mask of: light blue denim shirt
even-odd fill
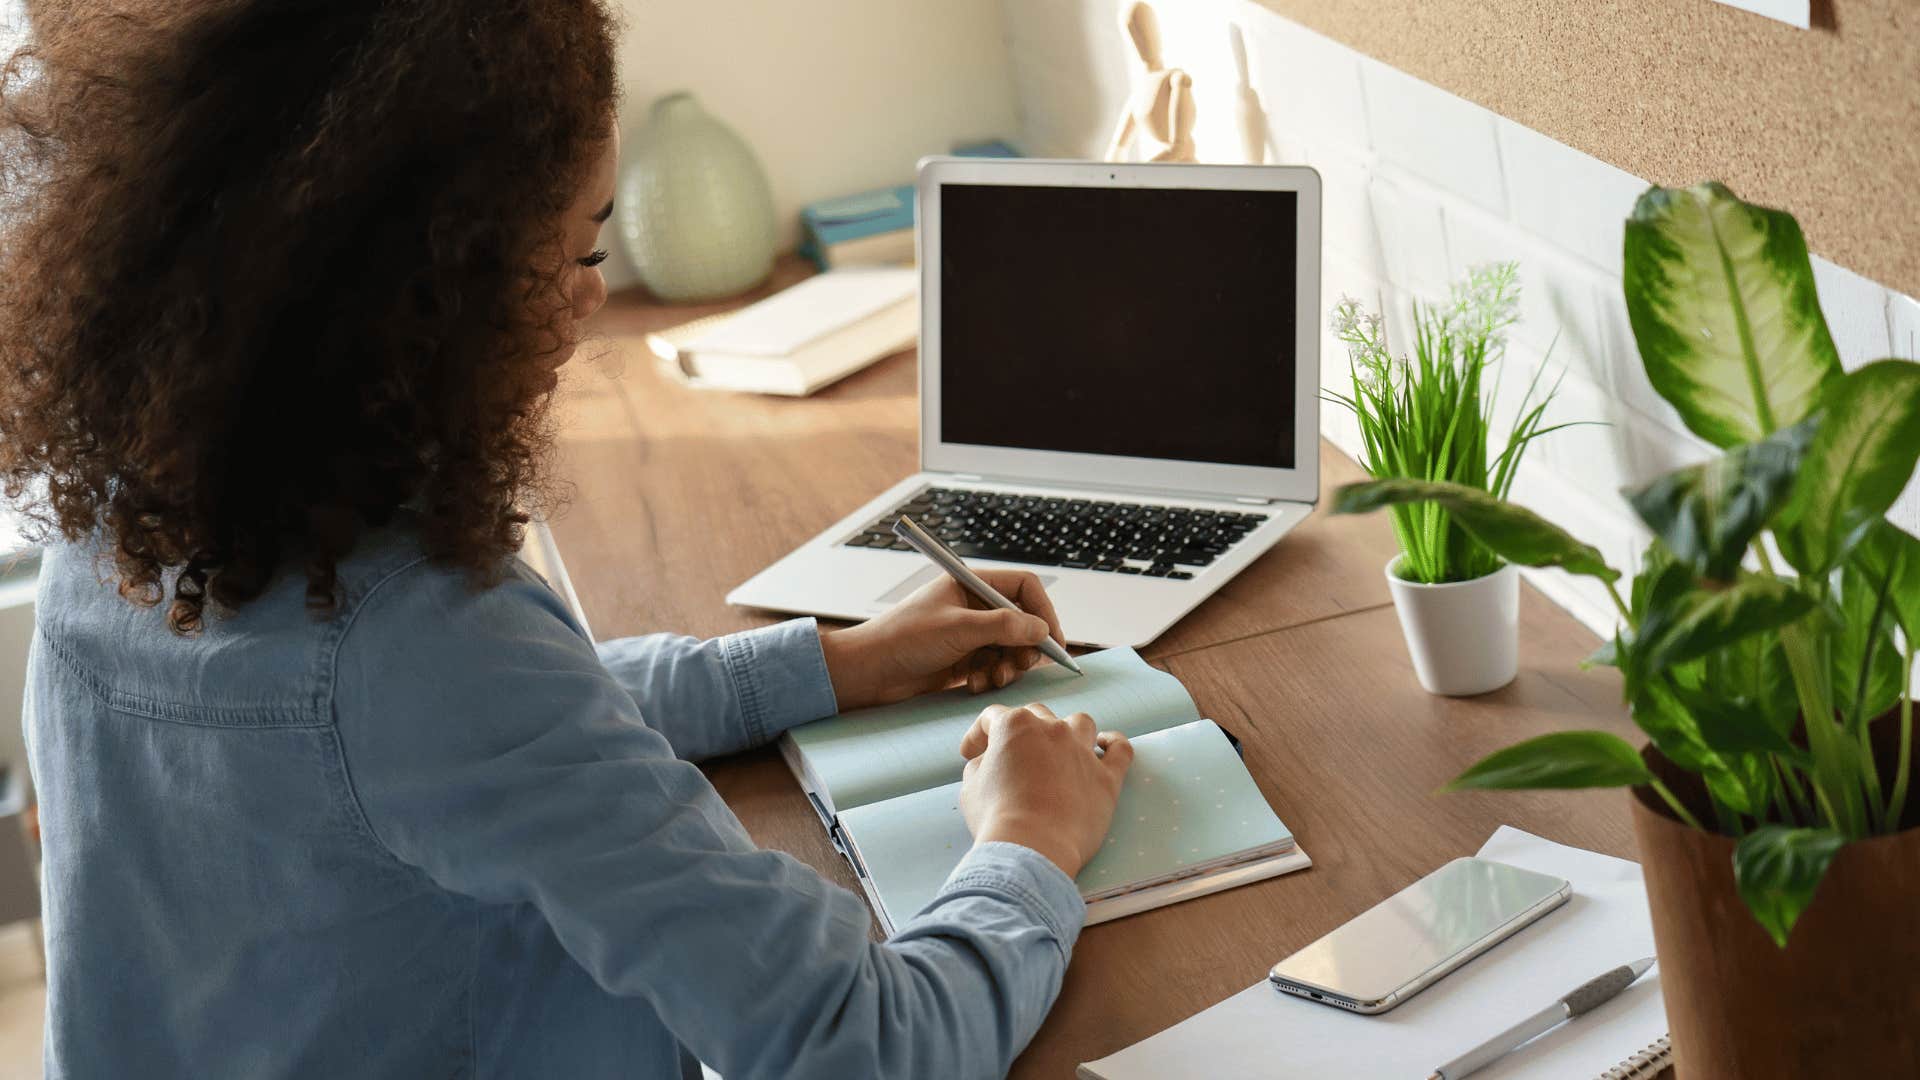
[[[52,1077],[512,1077],[680,1077],[697,1056],[728,1077],[968,1077],[1003,1074],[1051,1006],[1085,911],[1071,880],[1042,856],[1012,844],[976,846],[935,901],[884,944],[871,942],[866,904],[787,855],[759,849],[691,760],[754,746],[836,707],[813,623],[805,620],[708,641],[660,635],[592,645],[544,583],[519,564],[488,591],[424,561],[403,529],[371,539],[341,570],[344,604],[325,620],[307,613],[299,574],[190,639],[169,633],[161,609],[135,609],[104,584],[88,549],[50,550],[43,571],[26,715],[32,765],[41,803],[49,976],[47,1074]]]

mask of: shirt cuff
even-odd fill
[[[1084,923],[1086,907],[1075,882],[1049,859],[1030,848],[1015,843],[997,841],[975,844],[942,886],[933,904],[957,895],[989,893],[1014,901],[1032,913],[1053,935],[1065,961],[1070,954]]]
[[[814,618],[804,618],[717,638],[752,746],[764,744],[790,727],[835,715],[837,706]]]

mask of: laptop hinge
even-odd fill
[[[1104,490],[1121,496],[1136,495],[1194,498],[1256,506],[1276,505],[1280,500],[1255,496],[1231,496],[1223,494],[1206,494],[1180,490],[1134,487],[1083,481],[1071,482],[1052,482],[1022,477],[1006,477],[957,472],[932,471],[932,475],[959,481],[992,483],[999,482],[1031,487],[1057,487],[1066,486],[1085,491]]]

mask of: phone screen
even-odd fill
[[[1284,990],[1323,1001],[1370,1011],[1404,988],[1409,996],[1423,976],[1443,974],[1451,964],[1507,936],[1564,900],[1569,890],[1566,880],[1477,858],[1458,858],[1275,965],[1269,977]]]

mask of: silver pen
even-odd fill
[[[932,561],[975,597],[996,608],[1019,611],[1023,609],[1005,597],[966,566],[958,554],[908,516],[902,514],[891,528],[894,534]],[[1078,674],[1085,674],[1061,643],[1048,636],[1039,643],[1038,648],[1056,663]]]
[[[1484,1067],[1523,1044],[1566,1021],[1590,1011],[1618,995],[1655,964],[1655,958],[1648,957],[1603,973],[1570,992],[1552,1005],[1491,1038],[1431,1073],[1427,1080],[1459,1080]]]

